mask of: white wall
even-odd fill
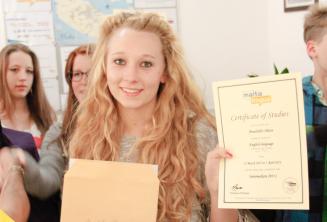
[[[225,80],[245,77],[248,73],[256,73],[263,74],[272,73],[273,69],[270,67],[268,49],[268,6],[267,1],[259,0],[244,1],[234,0],[223,1],[221,0],[204,0],[200,1],[196,0],[179,1],[178,13],[180,37],[186,53],[189,64],[198,83],[204,94],[208,108],[212,110],[213,104],[211,82],[219,80]]]
[[[311,72],[312,68],[310,65],[310,61],[306,54],[305,44],[303,40],[303,23],[304,19],[305,11],[293,12],[289,12],[285,13],[283,10],[283,1],[269,0],[268,5],[269,20],[268,18],[269,37],[268,41],[270,54],[269,63],[271,64],[275,63],[278,67],[280,69],[287,67],[289,68],[290,72],[298,72],[307,73]]]
[[[275,63],[280,70],[286,67],[292,72],[300,72],[304,75],[312,74],[313,70],[312,62],[307,55],[304,41],[303,40],[303,24],[306,11],[284,12],[284,0],[262,0],[240,1],[233,0],[225,1],[219,0],[213,1],[205,0],[201,1],[195,0],[188,0],[179,2],[179,18],[180,36],[185,49],[188,60],[194,72],[195,78],[203,91],[209,109],[213,108],[213,104],[211,88],[211,82],[217,80],[224,80],[228,79],[241,78],[252,72],[262,75],[267,74],[273,74],[273,64]],[[319,1],[327,4],[327,0],[321,0]]]
[[[311,61],[307,55],[306,50],[305,44],[303,38],[303,27],[304,17],[307,11],[300,11],[284,13],[283,8],[283,1],[268,0],[268,23],[267,25],[269,29],[268,37],[269,51],[269,63],[271,64],[275,63],[281,69],[287,66],[290,70],[290,72],[300,72],[304,75],[311,75],[313,71],[313,66]],[[327,2],[327,0],[320,0],[320,2]]]

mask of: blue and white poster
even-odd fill
[[[97,36],[99,32],[99,28],[106,16],[111,15],[115,9],[133,9],[133,0],[53,0],[53,7],[54,25],[56,42],[61,46],[68,45],[77,45],[86,43],[95,42]]]

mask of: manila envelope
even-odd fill
[[[62,201],[61,222],[132,222],[156,222],[158,201],[159,185],[159,181],[157,175],[157,165],[103,161],[75,159],[69,170],[67,172],[64,177],[63,196]]]

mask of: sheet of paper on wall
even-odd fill
[[[65,110],[66,108],[67,102],[68,94],[62,94],[60,95],[61,105],[61,110]]]
[[[178,29],[177,24],[177,9],[175,8],[148,8],[146,9],[140,9],[140,11],[148,12],[152,12],[157,13],[165,17],[170,25],[171,25],[176,33],[177,33]]]
[[[57,111],[61,109],[60,102],[59,89],[58,80],[55,78],[43,78],[42,80],[46,95],[51,105],[55,111]]]
[[[32,11],[51,11],[51,0],[10,0],[6,0],[4,1],[3,2],[4,6],[4,11],[7,12],[27,11],[31,12]]]
[[[135,8],[164,8],[175,7],[176,9],[176,0],[135,0],[134,3]]]
[[[35,12],[31,13],[7,13],[5,16],[5,23],[7,38],[8,43],[19,42],[30,45],[53,44],[54,40],[53,27],[52,16],[51,12]]]
[[[157,165],[117,162],[75,159],[72,165],[65,175],[64,180],[61,217],[61,222],[82,221],[99,221],[136,222],[155,222],[157,213],[159,186],[159,181],[157,175]]]
[[[54,45],[33,45],[35,46],[31,46],[31,48],[36,54],[39,60],[41,71],[41,77],[44,78],[53,78],[57,77],[57,65],[56,50]]]
[[[6,32],[4,22],[4,14],[3,10],[2,6],[3,7],[1,3],[0,4],[0,19],[1,23],[0,28],[0,48],[4,47],[6,44],[6,34],[5,34]]]
[[[69,54],[78,46],[63,46],[65,47],[60,47],[60,57],[61,71],[61,75],[63,90],[64,93],[68,93],[69,89],[68,85],[65,78],[65,68]]]

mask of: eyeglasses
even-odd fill
[[[83,76],[87,77],[85,78],[87,79],[89,71],[85,72],[79,71],[74,71],[70,72],[70,75],[71,81],[76,82],[78,82],[82,80]]]

